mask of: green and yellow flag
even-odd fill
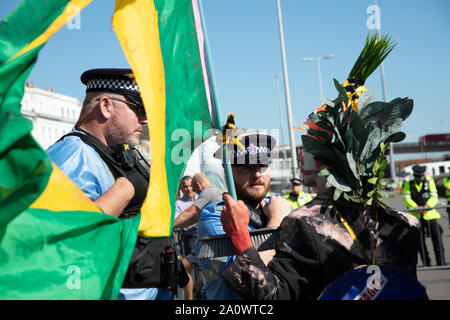
[[[24,0],[15,10],[1,22],[0,33],[0,299],[114,299],[117,295],[126,272],[138,232],[145,236],[158,237],[170,235],[173,223],[175,195],[187,161],[180,161],[176,150],[193,151],[195,141],[201,141],[209,130],[216,127],[214,100],[210,86],[210,70],[200,8],[197,0],[116,0],[113,26],[139,85],[149,120],[152,161],[149,192],[142,208],[142,214],[134,219],[121,220],[103,213],[52,163],[44,151],[31,135],[32,123],[21,115],[20,108],[26,79],[35,63],[40,50],[52,35],[77,13],[73,8],[83,9],[92,0]],[[174,134],[177,130],[184,130],[179,134]]]
[[[25,0],[1,23],[0,28],[0,254],[0,299],[115,299],[122,284],[136,240],[139,218],[123,221],[103,213],[52,163],[45,152],[31,135],[32,123],[21,115],[20,108],[26,79],[36,61],[39,51],[49,38],[77,12],[65,8],[82,8],[90,2],[85,0]]]
[[[211,87],[210,66],[207,56],[207,48],[201,14],[201,8],[197,0],[117,0],[113,20],[113,26],[138,83],[148,116],[152,161],[149,191],[143,206],[140,231],[144,236],[155,237],[167,236],[171,234],[175,208],[175,199],[179,181],[185,169],[187,160],[181,162],[177,147],[181,144],[185,145],[184,151],[191,152],[194,148],[194,142],[204,139],[210,129],[217,127],[213,91]]]

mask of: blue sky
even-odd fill
[[[223,120],[229,112],[235,112],[238,126],[251,128],[276,129],[280,127],[280,118],[275,73],[282,75],[282,70],[276,0],[203,0],[204,11],[222,115]],[[447,96],[450,91],[450,19],[450,0],[379,0],[381,24],[381,34],[388,33],[400,42],[384,63],[388,100],[407,96],[415,100],[414,114],[403,124],[407,142],[416,142],[419,136],[434,133],[450,132],[450,101]],[[319,88],[316,62],[301,62],[302,57],[313,57],[335,54],[334,58],[321,63],[324,96],[331,99],[336,97],[332,79],[344,81],[359,54],[369,30],[366,24],[372,15],[365,11],[374,4],[374,0],[320,0],[314,1],[292,0],[281,0],[285,43],[293,119],[295,124],[301,123],[309,113],[319,106]],[[66,26],[56,33],[41,51],[38,62],[27,80],[42,88],[54,87],[56,92],[83,99],[84,87],[78,79],[82,72],[90,68],[109,67],[129,67],[110,24],[115,4],[112,0],[95,0],[80,13],[80,29],[70,29]],[[366,87],[376,90],[375,100],[383,100],[379,69],[366,81]],[[5,16],[21,1],[15,0],[3,0],[0,4],[0,19]],[[283,81],[280,77],[283,111],[285,107]],[[296,142],[300,143],[300,132],[295,131]],[[288,143],[287,131],[284,127],[284,140]],[[286,115],[282,114],[282,122],[287,125]]]

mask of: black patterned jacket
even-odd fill
[[[342,202],[333,204],[348,223],[362,246],[362,251],[350,234],[333,208],[323,199],[316,198],[306,205],[295,210],[284,219],[279,230],[279,240],[276,247],[276,255],[266,268],[254,247],[249,248],[237,256],[236,260],[221,274],[244,299],[260,300],[267,299],[293,299],[312,300],[317,299],[324,289],[344,273],[358,266],[372,264],[372,253],[376,256],[375,264],[391,264],[406,270],[416,278],[416,270],[419,236],[419,224],[416,218],[409,214],[386,209],[378,208],[378,228],[376,228],[376,217],[374,207],[364,207]]]

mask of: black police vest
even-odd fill
[[[130,218],[136,216],[140,211],[140,209],[146,197],[149,183],[148,173],[146,173],[144,168],[136,161],[136,165],[130,168],[125,168],[119,155],[116,151],[106,146],[99,140],[82,129],[76,128],[76,130],[82,132],[71,132],[62,137],[61,140],[68,136],[77,136],[85,143],[94,148],[102,159],[107,165],[114,177],[116,179],[123,176],[133,182],[135,193],[134,197],[130,201],[120,216],[121,219]]]
[[[173,284],[168,284],[172,275],[170,270],[162,263],[166,260],[164,256],[168,247],[173,247],[173,243],[172,238],[153,238],[138,236],[122,287],[127,288],[173,287]],[[135,189],[135,195],[118,218],[123,219],[132,218],[138,214],[146,196],[149,184],[149,174],[137,160],[136,165],[130,168],[124,169],[120,155],[114,150],[106,146],[99,140],[85,131],[76,127],[75,129],[82,132],[71,132],[61,137],[58,142],[68,136],[77,136],[85,143],[94,148],[102,159],[106,164],[115,178],[123,176],[133,181],[133,185]]]
[[[413,180],[409,181],[411,196],[412,200],[417,203],[417,205],[421,206],[425,205],[430,197],[429,179],[425,179],[422,183],[423,184],[421,189],[419,192],[415,186],[415,180]]]

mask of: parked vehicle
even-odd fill
[[[426,168],[426,174],[429,176],[434,177],[443,174],[450,173],[450,160],[446,161],[430,162],[421,164],[419,165],[427,167]],[[407,178],[406,180],[409,180],[413,178],[413,172],[412,167],[415,165],[410,165],[403,168],[403,169],[398,176],[404,180]]]
[[[450,176],[450,160],[443,161],[424,163],[419,165],[427,167],[426,174],[434,179],[438,190],[439,197],[445,197],[445,189],[443,185],[443,178],[446,176]],[[398,175],[399,180],[404,182],[412,180],[414,178],[412,168],[415,165],[411,165],[404,168]]]

